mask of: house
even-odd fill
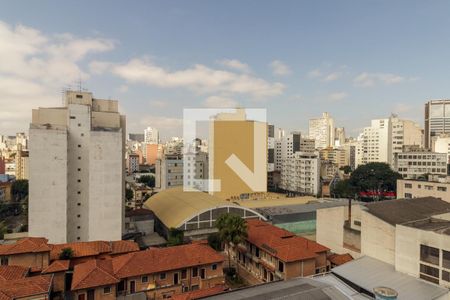
[[[0,300],[11,300],[46,299],[50,299],[50,296],[53,276],[47,275],[30,276],[30,269],[22,266],[9,266],[2,265],[0,268]]]
[[[247,237],[244,242],[239,244],[235,247],[228,247],[232,254],[233,259],[235,260],[255,276],[263,281],[268,282],[278,280],[284,280],[300,276],[302,277],[309,276],[327,271],[329,266],[327,260],[328,248],[308,239],[298,236],[286,230],[277,227],[266,222],[255,219],[251,219],[247,221]]]
[[[152,248],[147,250],[130,253],[112,258],[91,260],[75,266],[71,289],[76,300],[92,299],[93,294],[96,299],[114,299],[118,296],[122,296],[138,294],[145,294],[146,299],[163,299],[186,292],[212,288],[225,283],[222,268],[224,258],[205,243],[198,242],[192,244],[163,248]]]

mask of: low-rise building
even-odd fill
[[[401,153],[395,153],[394,162],[395,170],[401,174],[405,179],[416,179],[428,174],[447,176],[447,153],[441,153],[431,152],[427,150],[423,149],[415,149],[411,148]]]
[[[196,243],[192,244],[163,248],[154,248],[124,255],[110,259],[98,260],[91,260],[75,266],[71,288],[74,293],[75,299],[82,300],[94,296],[95,299],[115,299],[119,296],[134,295],[132,296],[144,295],[143,299],[166,299],[178,294],[185,292],[211,288],[215,286],[224,284],[224,277],[222,267],[224,257],[216,252],[205,243]]]
[[[0,268],[0,298],[3,300],[24,300],[37,299],[44,300],[51,299],[53,276],[51,275],[46,275],[30,276],[28,269],[26,268],[15,266],[2,266]]]
[[[430,196],[433,197],[440,198],[445,201],[450,202],[450,182],[448,182],[447,177],[443,178],[437,178],[429,177],[429,181],[410,179],[412,180],[405,179],[397,180],[397,198],[417,198]]]
[[[269,282],[279,280],[284,280],[296,277],[304,277],[328,271],[329,265],[327,260],[328,248],[322,245],[270,224],[259,220],[254,219],[252,220],[247,220],[247,236],[244,242],[239,244],[235,247],[228,247],[228,251],[232,251],[232,258],[240,264],[255,276],[265,282]]]

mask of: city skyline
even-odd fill
[[[61,90],[70,86],[77,89],[80,80],[83,87],[95,92],[101,97],[121,100],[120,111],[129,117],[128,132],[140,132],[148,126],[162,128],[161,137],[181,136],[182,107],[216,107],[225,105],[268,108],[268,122],[287,130],[301,130],[306,133],[309,119],[318,117],[327,110],[336,121],[336,126],[345,127],[348,136],[355,136],[374,119],[388,117],[392,112],[423,125],[423,106],[428,100],[447,98],[444,63],[450,58],[444,52],[449,22],[444,15],[450,5],[444,1],[436,2],[431,6],[421,3],[380,1],[365,7],[351,0],[339,4],[330,2],[306,3],[287,2],[282,6],[267,3],[241,3],[238,10],[233,2],[215,5],[205,2],[168,4],[163,2],[139,3],[127,8],[132,18],[122,14],[125,10],[121,4],[105,6],[106,2],[65,4],[49,1],[28,4],[28,12],[23,11],[20,1],[3,7],[0,13],[0,41],[3,45],[0,74],[2,85],[0,100],[3,109],[0,114],[2,133],[12,134],[26,129],[31,118],[30,109],[36,106],[58,106],[61,102]],[[424,59],[423,52],[430,53]]]

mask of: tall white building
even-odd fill
[[[282,165],[280,188],[285,190],[302,194],[317,195],[320,189],[320,158],[318,152],[312,153],[300,152],[296,152],[293,156],[283,161],[283,167]]]
[[[159,131],[155,128],[151,127],[147,127],[144,131],[144,143],[149,144],[159,144]]]
[[[335,134],[334,121],[326,111],[321,118],[311,119],[309,121],[309,138],[312,138],[316,140],[316,149],[321,149],[334,146]]]
[[[29,160],[30,191],[29,196],[29,236],[47,237],[51,243],[61,243],[77,241],[110,240],[120,240],[122,236],[124,211],[125,127],[125,116],[118,113],[118,101],[95,99],[90,92],[67,91],[65,95],[65,107],[41,108],[32,110],[32,121],[30,125]]]
[[[392,153],[393,156],[392,161],[393,161],[396,154],[402,152],[404,146],[416,146],[422,148],[424,143],[423,142],[423,131],[419,124],[409,120],[404,120],[400,119],[396,116],[391,116],[390,120],[392,124],[392,139],[391,143]]]
[[[440,135],[450,133],[450,99],[440,100],[431,100],[425,104],[425,128],[424,132],[425,136],[425,147],[431,149],[435,138]]]

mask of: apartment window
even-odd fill
[[[80,240],[80,237],[77,237],[77,240]]]
[[[217,264],[212,264],[211,267],[212,270],[216,270],[217,268]]]
[[[450,282],[450,273],[447,271],[442,270],[442,274],[441,279],[445,281]]]
[[[440,269],[429,266],[421,264],[420,265],[420,278],[434,283],[439,284],[439,270]]]
[[[187,277],[187,269],[183,269],[181,272],[181,277],[182,279],[186,279]]]
[[[81,171],[81,168],[76,169],[79,171]]]
[[[81,203],[77,203],[78,206],[81,206]]]
[[[439,191],[443,191],[443,192],[447,191],[447,188],[445,187],[438,186],[437,189]]]
[[[84,133],[81,133],[82,138],[84,135]]]
[[[70,119],[76,119],[76,117],[74,116],[70,116]]]
[[[160,280],[165,280],[166,278],[166,273],[160,273]]]
[[[78,144],[78,148],[81,148],[81,146],[82,145]]]
[[[80,196],[81,192],[82,191],[77,191],[77,195],[78,193]]]
[[[199,268],[195,267],[193,268],[192,269],[192,277],[197,277],[198,275],[198,269]]]
[[[110,294],[111,292],[111,287],[109,286],[105,287],[104,286],[103,293],[106,294]]]
[[[412,188],[412,184],[408,183],[405,183],[405,188]]]
[[[78,123],[78,127],[81,127],[81,123]]]
[[[77,93],[76,98],[82,99],[83,97],[83,95],[78,94]]]
[[[78,179],[77,182],[80,183],[81,181],[81,179]]]
[[[80,229],[81,227],[82,226],[77,226],[77,229]]]
[[[80,157],[79,155],[78,160],[81,160],[81,156]]]
[[[8,257],[4,256],[0,258],[0,265],[8,265]]]
[[[77,217],[80,218],[81,216],[82,215],[78,214]]]
[[[284,263],[280,261],[279,260],[278,269],[279,272],[284,272]]]
[[[144,283],[148,282],[148,276],[142,276],[141,278],[141,282]]]
[[[410,198],[412,198],[412,194],[410,193],[405,193],[404,196],[405,194],[404,198],[412,199]]]
[[[424,245],[420,245],[420,257],[421,261],[427,262],[435,265],[439,265],[439,249],[432,247],[431,247]]]
[[[443,253],[442,263],[442,267],[449,269],[450,269],[450,252],[445,250],[443,250],[442,255]]]

